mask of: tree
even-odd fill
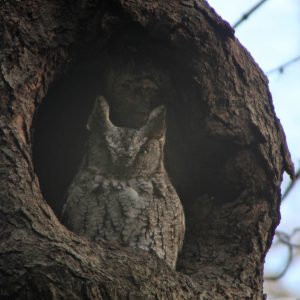
[[[275,114],[266,78],[248,53],[239,43],[229,25],[220,19],[204,1],[122,1],[58,1],[36,0],[19,2],[1,1],[1,68],[0,169],[1,221],[0,291],[1,299],[262,299],[263,263],[279,220],[280,184],[284,170],[293,176],[294,172],[283,130]],[[176,273],[151,253],[104,243],[96,244],[74,234],[61,225],[53,210],[58,213],[61,208],[63,196],[49,197],[50,193],[62,194],[65,187],[54,186],[46,168],[54,165],[62,167],[53,174],[66,185],[76,170],[74,163],[80,154],[70,160],[51,159],[51,146],[61,153],[60,145],[39,146],[43,142],[43,134],[56,131],[55,121],[50,118],[52,109],[62,114],[63,124],[70,129],[64,144],[73,149],[71,133],[76,136],[76,126],[88,113],[95,95],[100,92],[106,96],[112,108],[112,117],[117,124],[135,127],[141,124],[151,108],[165,102],[168,111],[166,153],[168,171],[184,205],[187,224],[187,231]],[[70,123],[68,115],[75,105],[80,112],[78,122]],[[39,173],[47,203],[43,199],[35,169]],[[73,101],[68,101],[62,95],[69,89],[74,97]],[[48,99],[34,118],[37,108],[48,93]],[[38,136],[33,140],[34,127]],[[82,144],[83,133],[77,144]],[[32,146],[35,152],[32,160]]]

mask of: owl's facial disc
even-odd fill
[[[139,152],[141,147],[146,139],[141,137],[138,130],[126,128],[115,127],[113,131],[107,134],[106,139],[107,145],[110,152],[113,166],[121,169],[128,168],[133,165],[136,156]]]

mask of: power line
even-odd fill
[[[249,11],[242,15],[242,16],[233,26],[234,29],[238,27],[241,23],[248,19],[250,15],[254,13],[259,7],[267,1],[268,0],[262,0],[259,2],[250,9]]]
[[[298,56],[297,56],[290,60],[277,67],[266,72],[267,75],[269,75],[276,72],[283,73],[286,68],[292,64],[299,61],[300,59],[300,55]]]

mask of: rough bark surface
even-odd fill
[[[284,170],[293,176],[293,168],[282,128],[275,114],[266,78],[250,56],[234,36],[233,30],[202,0],[165,1],[113,0],[49,1],[45,0],[17,1],[0,1],[0,144],[0,299],[263,299],[263,262],[279,221],[280,185]],[[165,103],[168,112],[166,150],[168,172],[184,206],[187,224],[187,231],[176,273],[150,252],[100,243],[93,243],[72,233],[62,226],[53,211],[58,215],[62,205],[65,188],[77,169],[84,136],[83,129],[95,95],[100,91],[109,100],[115,124],[139,128],[151,109],[161,103]],[[61,137],[63,146],[53,143],[51,136],[68,133]],[[68,159],[68,151],[76,152],[74,160]],[[33,142],[33,127],[37,132]],[[46,200],[42,196],[39,180]],[[47,94],[45,107],[42,101]],[[41,110],[35,114],[41,102]],[[32,147],[35,153],[32,160]]]

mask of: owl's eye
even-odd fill
[[[151,152],[152,147],[151,142],[149,143],[147,143],[142,146],[140,150],[140,153],[145,154],[143,155],[148,154]]]

